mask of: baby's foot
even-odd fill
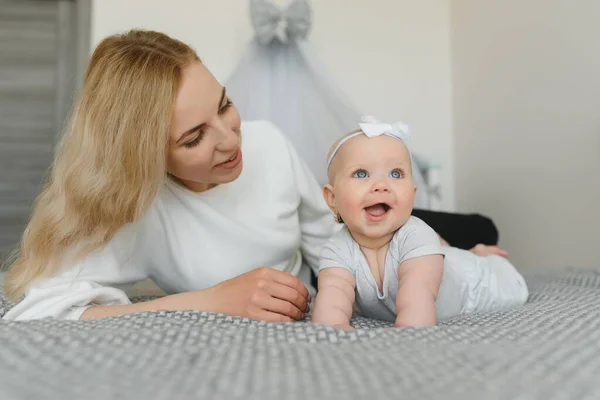
[[[450,244],[438,234],[438,236],[440,240],[441,245],[444,246],[450,246]]]
[[[504,257],[508,257],[508,253],[503,249],[496,246],[490,246],[482,244],[477,244],[476,246],[470,249],[471,252],[479,256],[483,256],[496,255]]]

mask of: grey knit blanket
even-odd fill
[[[510,311],[459,318],[433,328],[394,329],[385,323],[358,317],[352,320],[357,332],[347,332],[312,324],[308,321],[285,324],[269,324],[246,319],[193,311],[173,312],[150,312],[95,321],[60,321],[0,322],[0,399],[144,399],[403,399],[600,399],[600,273],[595,270],[564,269],[526,276],[532,294],[527,305]],[[0,316],[11,305],[0,297]]]

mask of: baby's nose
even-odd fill
[[[372,190],[375,192],[389,192],[389,185],[383,180],[378,180],[378,181],[374,183]]]

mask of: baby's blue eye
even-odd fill
[[[367,171],[363,169],[359,169],[353,173],[353,177],[360,178],[358,179],[363,179],[368,177],[368,173]]]
[[[402,176],[402,174],[400,170],[395,169],[390,172],[390,177],[394,179],[400,179]]]

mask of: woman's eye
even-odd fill
[[[398,179],[402,178],[402,172],[400,170],[396,169],[390,172],[390,177],[394,179]]]
[[[188,148],[192,148],[199,144],[200,140],[201,141],[203,134],[201,133],[199,133],[194,139],[184,144],[184,147]]]
[[[368,177],[368,173],[367,171],[363,169],[359,169],[353,173],[353,177],[361,179],[367,178]]]
[[[233,105],[232,101],[228,98],[226,101],[219,110],[219,114],[223,114]]]

